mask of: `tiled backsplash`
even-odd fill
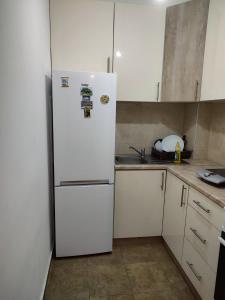
[[[129,150],[129,144],[138,148],[146,148],[147,153],[149,153],[154,141],[158,138],[175,133],[181,135],[183,134],[184,104],[151,103],[145,103],[117,102],[117,116],[116,139],[116,154],[123,154],[132,153],[134,152]]]
[[[175,133],[181,135],[186,134],[188,142],[188,148],[194,150],[193,158],[198,159],[208,159],[225,165],[225,102],[212,102],[196,104],[196,103],[185,104],[179,103],[134,103],[128,102],[126,103],[118,102],[117,107],[116,151],[117,154],[133,153],[129,149],[129,144],[139,148],[145,147],[149,154],[153,142],[158,138]]]
[[[202,115],[201,123],[201,127],[203,131],[198,133],[199,143],[201,142],[201,145],[207,147],[207,155],[208,159],[224,165],[225,165],[225,103],[219,102],[209,103],[204,104],[204,108],[201,103],[199,109],[199,114]],[[198,153],[199,149],[197,149],[198,156],[202,153]]]

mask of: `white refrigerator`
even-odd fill
[[[104,73],[53,71],[53,120],[54,142],[54,165],[55,187],[55,224],[56,246],[56,256],[61,257],[94,254],[112,251],[114,192],[114,161],[115,139],[116,93],[116,75]]]

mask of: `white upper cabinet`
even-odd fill
[[[114,6],[113,2],[106,1],[80,0],[51,0],[51,33],[52,55],[53,68],[61,70],[88,71],[104,72],[111,71],[112,56],[113,48],[113,26]]]
[[[115,13],[114,50],[114,70],[118,75],[118,101],[158,101],[160,97],[160,87],[162,74],[163,54],[164,45],[165,23],[166,10],[165,6],[158,3],[145,5],[141,4],[120,3],[116,3]]]
[[[201,100],[214,100],[225,99],[225,86],[224,82],[225,74],[225,0],[211,0],[210,2],[206,41],[205,54],[204,58],[203,73],[202,85],[201,96]]]

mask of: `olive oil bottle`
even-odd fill
[[[180,144],[178,141],[175,148],[175,158],[174,162],[178,164],[182,163],[181,162],[181,149]]]

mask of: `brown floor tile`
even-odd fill
[[[51,263],[51,268],[53,271],[54,272],[58,272],[62,271],[64,272],[81,270],[88,270],[88,256],[83,256],[85,257],[78,257],[59,259],[54,258]]]
[[[169,289],[158,290],[154,290],[144,293],[135,294],[134,297],[135,300],[195,300],[193,296],[189,290],[188,289],[178,291],[178,290],[167,288]]]
[[[108,264],[106,265],[98,265],[90,267],[89,272],[89,280],[90,296],[110,296],[131,294],[131,290],[125,267],[122,265],[112,265]]]
[[[53,260],[51,266],[47,286],[45,293],[45,300],[77,300],[75,299],[84,300],[88,300],[89,296],[88,273],[87,265],[82,259],[82,264],[79,259],[67,259],[61,260]]]
[[[153,290],[158,290],[162,289],[162,290],[170,287],[170,282],[169,282],[164,270],[162,268],[160,264],[156,262],[148,262],[146,263],[142,263],[130,264],[126,265],[127,270],[130,281],[133,288],[134,293],[143,292],[147,292]]]
[[[134,295],[135,300],[177,300],[177,298],[172,294],[170,290],[164,290],[162,291],[151,291],[147,293],[143,293],[137,294]],[[181,297],[180,299],[182,299]]]
[[[152,260],[158,262],[165,262],[172,261],[172,260],[164,246],[163,243],[155,243],[151,244],[151,252]]]
[[[96,296],[92,297],[91,295],[90,300],[134,300],[134,297],[131,295],[117,295],[115,296],[109,296],[97,297],[99,296],[95,297]]]
[[[178,269],[167,252],[161,239],[157,238],[139,238],[137,239],[130,239],[114,240],[113,254],[108,254],[52,260],[44,300],[154,300],[194,300],[192,293],[183,279]]]
[[[97,255],[89,256],[88,259],[88,266],[101,265],[110,264],[114,265],[123,264],[121,251],[119,247],[115,247],[113,250],[113,252],[111,253],[101,255]]]
[[[159,237],[156,237],[152,238],[136,238],[114,239],[113,244],[116,247],[125,247],[140,246],[144,246],[155,245],[162,244],[162,239]]]
[[[123,263],[128,264],[132,263],[136,263],[147,262],[152,261],[151,248],[152,250],[151,246],[147,245],[142,245],[138,246],[134,246],[126,247],[122,247],[121,250],[123,261]]]
[[[175,299],[179,300],[181,299],[184,300],[195,300],[195,298],[189,288],[186,284],[187,283],[182,284],[184,285],[180,284],[176,287],[174,287],[173,291],[177,298]]]

